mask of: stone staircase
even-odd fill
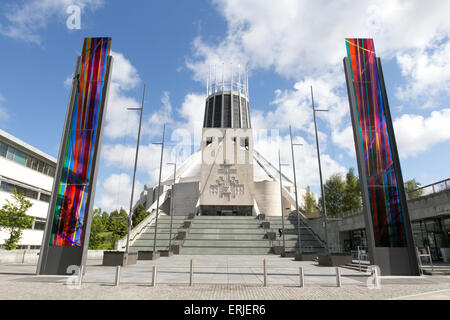
[[[301,221],[300,224],[300,232],[302,252],[305,253],[324,253],[325,249],[324,244],[320,238],[313,232],[311,228]],[[298,239],[297,218],[290,216],[284,218],[285,249],[286,253],[291,252],[298,251]],[[270,222],[270,227],[267,231],[275,233],[276,237],[274,241],[272,241],[274,246],[283,246],[283,236],[279,237],[279,229],[282,229],[283,222],[282,221],[282,217],[266,217],[264,221]]]
[[[182,248],[181,254],[216,255],[262,255],[271,253],[271,245],[269,240],[265,238],[265,230],[261,228],[259,220],[254,217],[228,216],[197,216],[192,220],[192,224]]]
[[[184,216],[174,216],[173,219],[172,229],[172,233],[170,233],[170,216],[166,215],[158,215],[158,225],[157,232],[156,247],[157,251],[162,250],[169,250],[169,237],[173,238],[172,239],[172,245],[180,243],[180,240],[175,239],[177,238],[178,231],[187,230],[183,228],[183,224],[188,218]],[[149,251],[153,250],[154,241],[155,223],[150,223],[143,231],[139,236],[130,246],[130,252],[136,252],[142,250]]]
[[[157,251],[169,249],[169,236],[172,240],[172,245],[178,244],[182,245],[181,254],[192,255],[262,255],[274,253],[273,246],[283,246],[283,238],[278,236],[278,229],[282,227],[281,217],[269,217],[261,221],[253,216],[248,217],[240,216],[195,216],[192,220],[187,216],[177,216],[173,217],[172,233],[170,235],[170,216],[161,214],[158,218],[158,225],[156,247]],[[309,227],[302,222],[300,227],[302,249],[303,253],[324,253],[324,247],[322,243]],[[150,222],[130,245],[130,252],[145,251],[153,251],[155,224]],[[285,216],[285,238],[286,252],[297,251],[298,247],[297,220]],[[187,232],[186,240],[178,240],[177,236],[179,231]],[[276,233],[276,237],[273,241],[267,237],[268,232]],[[261,226],[262,221],[270,223],[270,228],[266,229]],[[186,222],[191,224],[189,228],[184,227]]]

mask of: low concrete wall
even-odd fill
[[[0,264],[13,263],[38,264],[40,249],[26,250],[10,250],[12,251],[0,249]],[[103,259],[103,250],[88,250],[88,259]]]

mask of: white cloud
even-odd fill
[[[129,207],[131,194],[132,184],[132,180],[130,176],[124,173],[119,174],[113,174],[104,180],[102,187],[102,192],[100,196],[98,201],[96,201],[96,207],[103,208],[101,209],[110,212],[122,208],[127,212],[129,211]],[[135,203],[139,196],[139,195],[143,188],[143,185],[139,181],[135,181],[135,188],[134,199],[133,203]]]
[[[342,59],[346,54],[344,39],[348,37],[374,37],[378,55],[387,58],[392,57],[400,51],[428,47],[432,40],[441,39],[450,34],[450,21],[447,14],[450,10],[450,3],[436,0],[432,1],[378,0],[353,1],[349,0],[334,1],[322,0],[315,1],[267,0],[216,0],[215,4],[219,11],[225,18],[228,25],[227,36],[217,44],[207,44],[200,37],[193,42],[194,59],[188,61],[187,67],[194,71],[194,79],[206,79],[207,67],[211,62],[216,63],[228,59],[236,59],[243,64],[248,64],[252,68],[274,68],[276,72],[285,76],[291,76],[298,79],[306,72],[327,70],[332,65],[342,65]]]
[[[60,19],[65,29],[65,20],[68,16],[65,12],[70,5],[77,5],[83,10],[87,8],[94,10],[102,6],[104,2],[103,0],[31,0],[20,5],[16,4],[7,6],[7,10],[4,14],[7,24],[0,24],[0,34],[13,38],[36,44],[41,44],[42,40],[39,32],[44,29],[56,18]]]
[[[318,167],[317,152],[315,144],[308,144],[306,140],[299,136],[293,135],[293,142],[303,144],[294,149],[295,154],[297,183],[299,187],[305,189],[307,185],[315,187],[320,186],[320,181]],[[281,137],[275,134],[268,135],[255,135],[254,148],[273,164],[278,168],[278,149],[280,149],[281,163],[289,164],[289,167],[283,167],[281,171],[293,181],[292,158],[289,134]],[[345,174],[347,170],[321,149],[321,163],[324,183],[332,174],[339,173]]]
[[[162,135],[163,125],[166,124],[166,133],[167,131],[167,125],[173,122],[172,116],[173,118],[172,106],[170,100],[170,96],[169,92],[164,92],[161,98],[161,107],[156,112],[152,112],[151,116],[149,117],[144,125],[143,132],[151,137],[158,136]]]
[[[431,49],[432,50],[423,48],[410,52],[397,55],[397,61],[402,71],[402,75],[407,79],[407,84],[398,88],[396,94],[398,98],[411,101],[415,100],[419,97],[427,99],[427,103],[423,107],[431,107],[435,106],[429,100],[442,93],[450,94],[450,42],[444,42]]]
[[[394,127],[396,140],[398,145],[398,149],[400,156],[405,158],[410,156],[414,156],[419,153],[427,150],[438,143],[450,140],[450,109],[447,108],[440,111],[433,111],[428,118],[418,115],[405,114],[394,121]]]
[[[350,156],[355,156],[355,147],[354,142],[353,129],[351,125],[346,127],[345,127],[342,131],[336,130],[332,133],[332,141],[337,145],[346,150]]]
[[[134,98],[126,95],[127,91],[135,89],[141,80],[136,69],[126,57],[122,54],[111,50],[111,54],[114,58],[109,93],[108,103],[106,116],[105,135],[112,139],[127,136],[136,137],[139,123],[139,112],[127,110],[127,108],[137,108],[142,105]]]

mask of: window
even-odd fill
[[[45,194],[41,193],[40,196],[40,200],[46,202],[50,202],[50,195]]]
[[[38,192],[25,188],[8,183],[4,181],[1,181],[0,186],[0,190],[10,193],[14,193],[14,189],[15,191],[16,189],[18,194],[22,194],[26,197],[32,198],[34,199],[38,199]]]
[[[35,218],[34,224],[34,228],[32,229],[37,230],[45,230],[45,228],[46,220],[44,219],[39,218]]]
[[[25,166],[27,161],[27,155],[24,153],[18,150],[15,150],[15,152],[14,161],[20,164]]]
[[[0,142],[0,156],[5,157],[6,157],[7,153],[8,146],[5,144]]]

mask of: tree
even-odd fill
[[[306,192],[303,196],[303,205],[299,208],[304,214],[309,215],[314,215],[318,213],[319,212],[318,207],[316,201],[314,197],[310,191],[310,187],[308,186],[307,185]]]
[[[5,240],[4,246],[6,250],[14,250],[22,235],[23,229],[31,228],[33,224],[34,218],[26,215],[27,210],[33,205],[29,200],[26,200],[23,194],[19,194],[15,189],[12,196],[15,202],[11,202],[8,200],[6,200],[7,203],[0,210],[0,229],[6,229],[10,236],[9,239]]]
[[[90,234],[89,245],[89,249],[99,249],[99,248],[103,242],[103,238],[102,235],[106,230],[106,225],[104,220],[103,219],[101,209],[95,209],[93,215]]]
[[[417,190],[421,185],[421,183],[417,182],[414,178],[405,182],[404,185],[405,193],[407,194],[408,198],[415,198],[421,196],[423,193],[423,189]]]
[[[342,211],[345,212],[351,210],[359,210],[362,206],[362,201],[360,189],[360,183],[358,177],[356,177],[354,172],[354,168],[350,168],[346,176],[345,187],[344,189]]]
[[[139,223],[143,221],[149,214],[145,209],[145,208],[140,202],[139,204],[135,209],[132,216],[132,228],[136,227]]]
[[[341,174],[333,174],[326,182],[324,186],[324,191],[325,195],[327,216],[335,216],[343,211],[343,202],[345,186],[345,183],[342,178]],[[318,202],[322,204],[322,196]],[[322,205],[321,205],[319,209],[322,210]]]
[[[120,208],[120,213],[116,210],[110,213],[109,218],[106,225],[108,231],[112,232],[112,236],[111,241],[114,244],[116,240],[118,240],[124,237],[128,232],[128,215],[125,210],[121,209]]]

